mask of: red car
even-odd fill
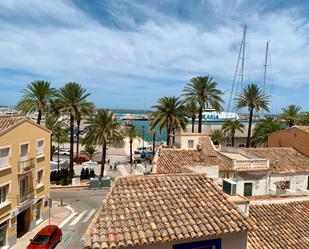
[[[62,237],[62,232],[60,228],[57,227],[59,226],[53,225],[48,225],[39,231],[34,238],[35,239],[29,240],[31,241],[27,248],[28,249],[51,249],[55,248],[57,244],[61,241]]]
[[[83,155],[79,155],[77,158],[77,155],[74,159],[75,162],[78,163],[82,163],[90,160],[91,159],[87,156]]]

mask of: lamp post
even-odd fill
[[[144,145],[145,131],[145,126],[141,127],[143,128],[143,135],[142,148],[142,153],[144,156]]]

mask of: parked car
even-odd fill
[[[59,155],[65,156],[69,156],[70,154],[70,150],[68,149],[61,148],[63,149],[59,149]],[[54,154],[58,155],[56,154],[58,154],[58,150],[56,150]]]
[[[62,240],[62,232],[61,230],[58,226],[54,225],[47,225],[42,229],[38,232],[34,238],[30,240],[30,244],[27,247],[27,249],[52,249],[56,247],[58,243]]]
[[[137,147],[137,150],[133,153],[137,154],[141,154],[145,151],[152,151],[152,146],[148,146],[150,147]]]
[[[74,162],[78,163],[82,163],[90,160],[90,158],[88,156],[82,155],[77,156],[79,157],[75,156],[74,158]]]

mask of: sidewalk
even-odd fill
[[[53,202],[53,206],[51,209],[51,211],[50,224],[55,225],[59,225],[66,218],[70,215],[72,211],[66,206],[62,207],[58,206],[59,202]],[[17,239],[17,243],[10,249],[17,249],[26,248],[30,241],[37,233],[38,232],[49,223],[48,219],[46,219],[31,231],[27,233],[22,237]]]

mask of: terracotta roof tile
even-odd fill
[[[218,153],[215,149],[209,137],[203,137],[198,140],[203,145],[201,151],[194,149],[162,149],[155,166],[155,173],[164,174],[177,173],[181,173],[181,168],[183,167],[206,166],[204,167],[215,166],[219,166],[220,171],[231,171],[230,165],[220,158]]]
[[[9,117],[0,117],[0,133],[4,132],[8,129],[17,124],[25,119],[27,119],[23,116],[11,116]]]
[[[211,236],[218,236],[223,234],[249,230],[253,227],[253,223],[249,218],[245,218],[241,212],[231,202],[227,200],[226,196],[206,175],[198,174],[177,174],[173,175],[161,175],[139,176],[120,177],[116,179],[106,198],[103,202],[101,210],[97,212],[86,232],[84,235],[85,248],[97,248],[106,249],[148,244],[169,241],[198,238],[203,238]]]
[[[271,204],[266,204],[250,205],[250,216],[255,222],[258,228],[250,231],[248,238],[248,249],[309,249],[309,201],[298,201],[300,202],[295,202]]]
[[[305,172],[309,172],[309,158],[299,152],[293,148],[289,147],[273,147],[269,148],[250,148],[245,150],[251,153],[263,158],[269,159],[270,163],[270,173],[288,173]]]

